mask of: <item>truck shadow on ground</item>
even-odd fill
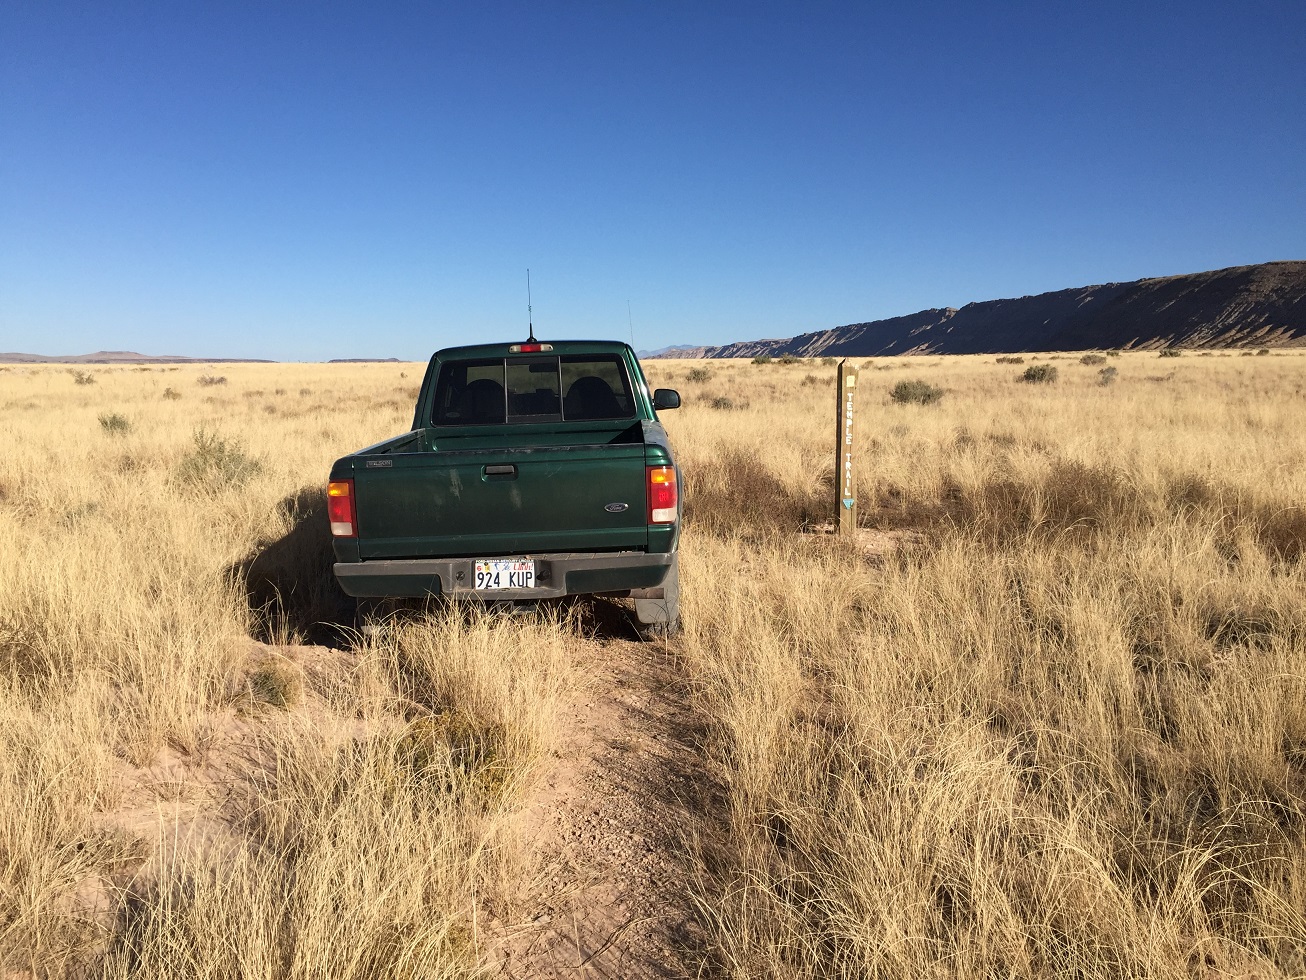
[[[277,508],[289,523],[289,530],[280,537],[260,541],[251,555],[225,569],[227,576],[244,595],[251,612],[251,636],[263,643],[284,643],[295,637],[302,642],[334,647],[350,646],[354,619],[354,601],[339,588],[332,570],[334,559],[324,491],[319,488],[304,488],[279,502]]]
[[[558,601],[562,609],[574,615],[580,632],[586,636],[600,641],[613,640],[638,641],[641,637],[638,620],[628,602],[606,596],[598,595],[569,597]]]

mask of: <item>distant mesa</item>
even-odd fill
[[[38,363],[99,364],[167,364],[190,363],[275,363],[269,360],[242,358],[196,358],[177,355],[146,355],[125,351],[101,351],[90,354],[58,356],[18,353],[0,353],[0,363]]]
[[[785,355],[866,357],[911,354],[970,354],[1121,349],[1268,347],[1306,346],[1306,261],[1288,261],[1236,267],[1201,273],[1074,288],[1031,296],[967,304],[960,309],[931,309],[900,317],[847,325],[785,339],[744,341],[725,345],[667,348],[639,356],[661,358],[726,358]]]
[[[48,355],[17,353],[0,353],[0,363],[102,364],[106,365],[121,364],[249,363],[278,363],[267,359],[221,357],[199,358],[176,355],[147,355],[126,351],[100,351],[91,354],[75,355]],[[326,363],[400,363],[400,358],[391,357],[387,358],[346,358],[332,359]]]

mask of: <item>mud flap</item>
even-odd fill
[[[663,625],[669,630],[675,630],[679,624],[679,601],[678,554],[672,561],[661,586],[662,598],[634,598],[636,616],[640,623],[646,625]]]

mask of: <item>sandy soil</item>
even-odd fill
[[[635,641],[627,619],[598,626],[599,639],[579,641],[576,655],[587,683],[576,689],[561,715],[559,750],[539,775],[516,817],[525,869],[517,894],[496,897],[494,914],[481,923],[493,971],[510,980],[563,977],[677,978],[697,976],[705,944],[688,888],[690,864],[685,858],[691,813],[720,812],[720,793],[702,771],[702,724],[690,708],[683,677],[675,666],[674,643]],[[125,859],[110,888],[116,891],[153,878],[147,855],[154,850],[156,861],[187,847],[224,848],[234,839],[222,809],[232,785],[257,759],[251,723],[239,716],[223,712],[193,755],[167,748],[145,766],[119,762],[120,804],[101,818],[105,829],[138,841],[138,855]],[[274,653],[301,664],[311,691],[339,670],[347,654],[321,647],[277,648],[251,643],[253,658]],[[77,898],[89,914],[106,915],[114,904],[107,883],[98,883]],[[314,715],[318,725],[350,724],[332,714],[315,694],[294,709]]]

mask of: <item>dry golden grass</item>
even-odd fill
[[[506,621],[455,608],[364,645],[332,622],[349,622],[331,585],[320,487],[333,457],[407,427],[419,366],[228,367],[226,384],[201,383],[200,369],[90,369],[91,385],[52,367],[0,372],[0,424],[6,449],[0,468],[0,811],[0,966],[23,975],[192,977],[465,976],[481,969],[477,919],[514,865],[504,820],[536,762],[552,748],[552,713],[576,631],[562,621]],[[302,645],[304,638],[334,639],[335,649]],[[108,412],[128,420],[110,427],[96,420]]]
[[[1113,384],[1076,356],[875,359],[860,376],[858,481],[867,540],[851,545],[813,530],[830,517],[833,367],[824,363],[650,362],[651,381],[681,389],[686,407],[663,415],[685,469],[688,518],[682,561],[684,635],[672,644],[709,727],[704,761],[725,802],[685,834],[700,869],[694,888],[711,938],[705,972],[737,977],[1306,976],[1306,470],[1306,358],[1123,354]],[[408,428],[420,364],[87,368],[88,384],[55,367],[0,368],[0,695],[0,967],[23,976],[472,976],[486,965],[483,915],[519,872],[509,818],[555,740],[554,706],[578,680],[572,663],[585,642],[572,622],[502,620],[455,608],[363,645],[337,628],[347,615],[329,580],[320,487],[335,456]],[[895,404],[888,392],[902,379],[943,387],[937,404]],[[1016,382],[1036,362],[1059,368],[1052,385]]]
[[[667,421],[685,461],[692,522],[683,557],[686,634],[680,651],[715,731],[709,750],[730,802],[724,819],[706,819],[700,831],[700,900],[714,930],[713,961],[727,976],[1300,976],[1306,973],[1306,518],[1306,416],[1302,400],[1306,361],[1296,355],[1253,360],[1127,354],[1111,360],[1119,378],[1102,387],[1097,368],[1043,354],[1061,369],[1054,385],[1015,384],[1018,369],[983,358],[878,360],[860,375],[859,425],[864,449],[857,461],[863,523],[898,534],[903,546],[883,557],[798,528],[830,510],[831,383],[803,384],[814,366],[711,364],[711,380],[679,382],[695,365],[656,365],[657,383],[685,387],[689,409]],[[947,389],[937,405],[895,405],[888,390],[905,377]],[[726,414],[710,407],[718,397],[749,406]]]

